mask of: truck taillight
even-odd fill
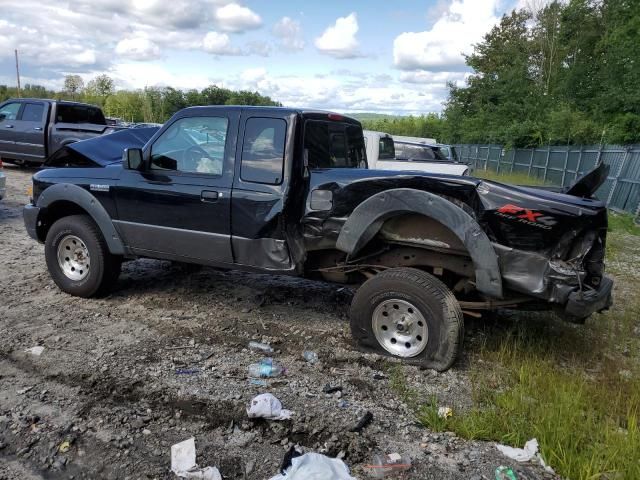
[[[1,157],[0,160],[0,168],[3,168],[3,165]]]
[[[344,120],[344,117],[341,115],[333,113],[329,113],[331,114],[328,114],[328,119],[333,120],[340,121]]]

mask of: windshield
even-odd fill
[[[379,154],[378,158],[381,160],[393,160],[396,156],[393,139],[389,137],[381,137],[379,141]]]
[[[448,161],[447,157],[442,153],[438,147],[427,146],[396,142],[395,146],[396,150],[396,158],[397,160],[425,162],[430,161]]]
[[[308,157],[308,164],[310,168],[366,168],[366,159],[365,146],[361,128],[355,125],[345,123],[310,120],[305,123],[304,147]]]

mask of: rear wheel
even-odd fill
[[[74,215],[61,218],[52,225],[47,234],[45,245],[45,257],[48,269],[53,280],[60,289],[72,295],[88,298],[105,292],[118,278],[121,266],[121,259],[110,254],[105,241],[97,226],[88,215]]]
[[[442,371],[448,369],[454,363],[462,345],[464,330],[463,315],[459,305],[452,292],[440,281],[432,275],[414,268],[394,268],[383,272],[365,282],[356,293],[353,300],[350,313],[352,334],[360,345],[426,367]]]

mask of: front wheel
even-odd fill
[[[97,226],[88,215],[74,215],[61,218],[54,223],[48,231],[45,243],[45,257],[48,269],[53,280],[60,289],[72,295],[88,298],[104,292],[115,282],[120,272],[121,260],[110,253],[103,237]]]
[[[425,367],[441,371],[448,369],[455,361],[463,342],[464,328],[463,314],[457,301],[452,292],[439,280],[430,274],[414,268],[394,268],[385,271],[366,281],[357,291],[352,302],[350,313],[352,335],[361,346],[379,351]]]

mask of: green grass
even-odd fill
[[[548,184],[541,179],[527,175],[526,173],[518,172],[511,173],[503,172],[498,173],[494,171],[478,169],[479,170],[473,170],[472,176],[507,184],[518,185],[540,186]]]
[[[633,216],[629,214],[623,213],[618,213],[611,211],[609,213],[609,231],[614,232],[625,233],[633,235],[640,236],[640,226],[635,221]]]
[[[618,247],[608,252],[608,263],[618,282],[616,304],[613,309],[590,320],[583,327],[567,324],[546,313],[519,314],[496,324],[484,324],[480,332],[475,332],[466,346],[471,358],[470,374],[473,389],[471,406],[454,406],[454,415],[447,419],[439,418],[437,408],[446,404],[435,397],[421,394],[406,385],[402,367],[394,367],[391,372],[391,386],[414,409],[419,420],[430,429],[437,431],[453,431],[464,438],[496,441],[521,448],[528,439],[537,437],[543,457],[562,477],[581,480],[602,479],[640,479],[640,291],[640,273],[636,271],[640,254],[640,239],[628,235],[627,228],[614,223],[614,232],[609,235],[611,243]]]

